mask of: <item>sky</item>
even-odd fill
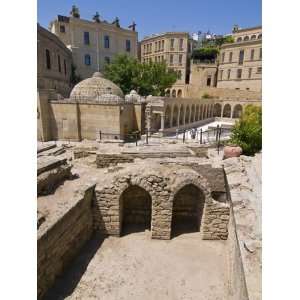
[[[47,28],[51,20],[55,19],[58,14],[68,16],[73,4],[79,8],[81,18],[91,20],[97,10],[102,18],[110,22],[116,17],[119,17],[121,26],[125,28],[134,21],[137,25],[136,29],[138,33],[139,40],[148,35],[169,31],[186,31],[192,34],[200,31],[204,32],[209,31],[216,34],[226,34],[230,33],[234,24],[238,24],[242,28],[251,27],[261,25],[261,0],[189,0],[178,1],[173,0],[82,0],[38,0],[38,21],[41,26]]]

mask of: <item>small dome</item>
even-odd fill
[[[70,95],[70,100],[83,101],[87,100],[90,101],[94,101],[101,102],[101,96],[109,94],[109,95],[113,95],[118,96],[118,100],[120,98],[124,99],[124,95],[121,89],[115,84],[111,81],[103,77],[102,73],[96,71],[91,78],[88,78],[78,83],[73,89]],[[104,100],[104,102],[107,102],[107,95]],[[115,99],[112,96],[111,99]]]

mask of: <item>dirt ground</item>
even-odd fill
[[[157,240],[151,240],[149,231],[136,233],[131,233],[120,238],[110,237],[103,240],[96,236],[88,243],[74,262],[71,267],[49,292],[45,299],[83,299],[88,300],[92,299],[109,300],[159,300],[222,300],[227,299],[227,290],[226,241],[207,241],[201,240],[199,233],[183,234],[169,241]]]

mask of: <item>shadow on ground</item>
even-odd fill
[[[61,300],[71,295],[85,272],[90,262],[93,258],[95,254],[101,246],[105,238],[99,234],[95,233],[89,241],[85,245],[80,252],[80,253],[74,260],[70,266],[64,271],[63,275],[57,278],[54,285],[48,291],[43,299],[44,300]]]

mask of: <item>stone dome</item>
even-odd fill
[[[104,97],[103,102],[107,102],[108,99],[107,95],[118,96],[116,97],[110,97],[111,100],[114,101],[114,99],[124,99],[124,95],[121,89],[115,84],[109,80],[104,78],[100,72],[95,72],[92,77],[84,80],[75,85],[70,95],[70,100],[83,101],[92,101],[101,102]]]

